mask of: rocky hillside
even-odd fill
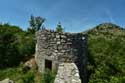
[[[125,81],[125,48],[125,30],[122,28],[114,24],[108,23],[103,23],[86,32],[88,35],[88,45],[89,55],[88,75],[88,79],[89,83],[116,83],[114,82],[120,83],[124,83]]]

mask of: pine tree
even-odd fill
[[[57,32],[62,32],[60,33],[64,32],[64,28],[62,28],[62,26],[60,22],[58,22],[56,29]]]

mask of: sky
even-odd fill
[[[10,24],[19,26],[24,30],[26,30],[29,26],[29,20],[31,15],[38,16],[40,16],[46,19],[44,26],[49,29],[55,29],[59,21],[62,25],[65,31],[70,32],[79,32],[87,30],[92,28],[101,23],[105,23],[110,22],[118,25],[122,27],[125,27],[125,0],[0,0],[0,22],[3,23],[10,23]]]

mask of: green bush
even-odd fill
[[[34,34],[30,34],[25,31],[24,31],[18,27],[17,26],[13,26],[8,24],[0,24],[0,68],[13,67],[19,65],[19,63],[25,59],[27,57],[29,57],[35,53],[35,36]]]
[[[27,74],[25,74],[22,78],[22,83],[35,83],[34,78],[35,77],[33,72],[27,72]]]
[[[53,72],[48,69],[47,69],[43,75],[42,76],[42,83],[54,83],[55,75],[56,75],[55,72]]]

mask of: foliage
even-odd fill
[[[61,23],[59,22],[56,28],[56,31],[59,32],[64,32],[64,28],[63,30]]]
[[[42,83],[54,83],[55,73],[55,72],[50,71],[48,68],[43,75]]]
[[[37,70],[33,69],[35,70],[31,70],[25,73],[23,73],[22,68],[22,66],[17,66],[19,67],[13,68],[1,69],[0,72],[0,80],[2,80],[6,78],[9,78],[17,83],[53,83],[54,81],[55,76],[55,72],[50,72],[52,71],[48,70],[43,74],[40,74]]]
[[[40,30],[40,29],[42,25],[45,21],[45,18],[43,18],[39,16],[35,17],[36,16],[31,15],[29,23],[30,24],[30,28],[28,28],[28,31],[32,33],[34,33],[39,30]]]
[[[34,36],[33,34],[29,34],[18,27],[17,26],[13,26],[8,24],[1,24],[0,27],[0,68],[11,67],[18,65],[21,62],[19,61],[23,61],[24,58],[32,55],[33,53],[34,55],[35,49],[35,43]]]
[[[107,24],[102,24],[98,26],[93,29],[88,31],[88,40],[89,54],[88,75],[88,79],[89,83],[125,83],[123,82],[125,79],[124,80],[125,75],[125,51],[124,53],[125,47],[125,36],[124,29],[121,28],[113,24],[107,23],[109,24],[105,23]]]
[[[88,36],[88,48],[89,52],[88,59],[89,60],[88,65],[88,83],[125,83],[125,37],[125,30],[122,28],[116,25],[109,23],[103,23],[105,24],[101,24],[92,29],[87,32]],[[23,67],[13,67],[18,65],[19,65],[20,62],[26,60],[31,57],[33,57],[30,55],[33,55],[35,51],[35,36],[34,31],[35,31],[39,30],[41,25],[36,23],[37,25],[33,25],[35,24],[35,20],[30,26],[33,28],[34,26],[33,32],[33,33],[29,31],[24,31],[17,26],[13,26],[7,23],[5,24],[0,24],[0,80],[2,80],[8,77],[13,80],[17,82],[15,83],[41,83],[41,79],[42,79],[42,83],[53,83],[53,82],[55,75],[56,74],[48,70],[42,76],[35,71],[28,71],[27,73],[23,73],[20,68],[22,68]],[[63,32],[63,29],[60,23],[59,23],[56,30],[59,32]],[[6,68],[8,67],[12,67],[14,68]],[[35,19],[33,16],[32,19]],[[43,23],[44,21],[40,22]]]
[[[22,83],[35,83],[34,78],[35,77],[33,72],[27,72],[27,74],[25,74],[22,78]]]

